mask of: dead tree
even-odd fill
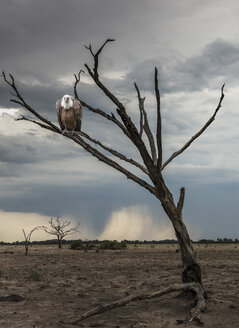
[[[116,113],[109,113],[99,108],[95,108],[88,104],[78,96],[77,90],[77,86],[80,81],[80,73],[75,75],[74,94],[81,102],[82,106],[97,115],[99,115],[118,127],[128,140],[137,149],[142,161],[139,162],[105,145],[100,141],[83,132],[72,135],[68,133],[64,137],[69,138],[99,160],[117,170],[136,183],[147,190],[159,200],[164,210],[172,223],[181,250],[182,270],[182,283],[181,288],[194,290],[199,298],[199,294],[198,290],[203,290],[200,266],[188,232],[183,220],[183,209],[185,192],[185,188],[181,188],[178,202],[175,203],[173,197],[164,180],[163,171],[167,165],[186,150],[210,125],[214,120],[221,106],[224,96],[223,90],[225,85],[222,86],[220,98],[217,106],[213,114],[200,130],[184,145],[177,151],[174,152],[167,160],[163,162],[161,113],[160,94],[158,86],[158,71],[155,67],[154,76],[154,80],[156,103],[157,126],[156,135],[153,134],[149,124],[147,115],[144,104],[145,98],[141,96],[140,90],[135,82],[135,87],[138,99],[139,113],[140,117],[138,127],[132,120],[128,114],[125,105],[110,90],[101,80],[98,69],[99,65],[99,57],[103,49],[113,39],[107,39],[98,50],[94,52],[91,45],[86,46],[93,59],[93,68],[85,63],[85,68],[92,79],[98,87],[113,104],[116,108]],[[43,128],[58,134],[63,134],[60,128],[41,115],[26,102],[17,87],[13,75],[6,76],[3,71],[3,77],[5,81],[14,91],[15,98],[10,100],[21,106],[35,116],[38,120],[30,119],[23,116],[19,120],[29,121],[38,125]],[[192,314],[192,319],[198,318],[200,310],[204,309],[205,302],[200,300],[204,297],[202,292],[198,304],[198,308]],[[132,167],[136,167],[141,170],[144,175],[135,173],[124,166],[122,162],[130,163]],[[147,143],[142,138],[144,133]],[[100,147],[101,150],[96,149],[96,145]],[[109,156],[105,155],[105,151],[111,155]],[[120,165],[116,160],[121,159]],[[113,154],[116,159],[111,159]]]
[[[76,227],[70,228],[69,226],[71,225],[71,221],[67,220],[61,220],[60,217],[55,218],[57,219],[51,218],[49,221],[50,227],[43,226],[42,228],[46,233],[57,237],[58,244],[58,248],[61,249],[63,240],[65,237],[73,234],[80,231],[78,229],[79,225],[79,222]]]
[[[29,255],[28,254],[28,250],[30,245],[31,236],[34,231],[39,229],[40,228],[39,226],[34,228],[29,232],[31,233],[27,234],[26,233],[24,229],[22,229],[25,240],[24,242],[25,250],[25,256]]]

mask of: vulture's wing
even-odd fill
[[[61,99],[58,99],[56,103],[56,110],[58,118],[58,121],[60,126],[63,131],[65,128],[63,124],[61,119],[62,113]]]
[[[74,130],[78,131],[81,131],[82,113],[82,108],[81,104],[79,100],[75,98],[71,99],[73,100],[74,111],[76,122],[76,129]]]

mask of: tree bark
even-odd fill
[[[171,221],[180,247],[182,264],[182,282],[185,283],[194,282],[202,284],[201,270],[200,266],[197,261],[197,257],[190,238],[189,234],[185,225],[182,219],[182,214],[178,212],[177,208],[174,203],[172,197],[167,197],[165,201],[162,201],[162,205],[164,209]]]
[[[61,249],[62,247],[62,241],[58,236],[58,248]]]
[[[156,184],[157,192],[156,196],[160,201],[166,213],[171,221],[180,247],[182,264],[182,282],[185,283],[193,282],[202,284],[201,270],[200,266],[197,262],[197,257],[193,245],[186,227],[183,221],[182,213],[184,200],[185,189],[183,187],[180,192],[180,196],[178,206],[175,205],[172,194],[167,187],[161,174],[162,173],[157,174]]]
[[[180,247],[182,263],[182,280],[184,283],[193,282],[197,282],[201,284],[202,285],[201,269],[199,264],[197,262],[197,257],[190,238],[186,227],[182,220],[173,219],[172,222]]]
[[[30,247],[25,245],[25,256],[29,255],[28,254],[28,247]]]

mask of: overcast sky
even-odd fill
[[[216,119],[206,132],[188,149],[165,169],[164,176],[177,202],[180,187],[186,186],[184,218],[192,239],[225,237],[238,239],[239,231],[238,199],[239,193],[239,40],[239,4],[237,0],[85,0],[40,0],[0,0],[0,38],[1,42],[0,69],[13,74],[22,93],[30,105],[51,120],[56,122],[55,102],[65,94],[73,94],[74,73],[84,68],[84,63],[92,64],[92,58],[84,45],[92,44],[94,51],[108,38],[115,38],[115,42],[107,45],[100,59],[100,73],[104,82],[126,106],[137,126],[139,118],[135,91],[132,83],[136,81],[146,99],[145,104],[153,131],[155,127],[155,106],[153,78],[154,66],[158,67],[162,106],[163,134],[163,155],[165,160],[195,134],[210,117],[218,104],[221,86],[225,82],[225,99]],[[9,241],[22,240],[21,228],[30,229],[36,225],[46,224],[50,217],[62,216],[82,224],[80,238],[137,239],[156,239],[175,238],[172,228],[157,199],[147,191],[127,179],[121,174],[106,166],[65,138],[42,130],[30,123],[13,120],[24,112],[10,100],[10,88],[1,80],[0,85],[0,240]],[[137,152],[121,134],[119,130],[110,126],[109,122],[93,115],[84,108],[82,128],[85,132],[128,155],[137,158]],[[115,108],[93,84],[86,73],[82,78],[78,91],[80,98],[92,105],[103,109],[108,113],[114,112]],[[36,232],[32,239],[47,239],[41,233]]]

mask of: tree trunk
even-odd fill
[[[182,263],[182,280],[184,283],[193,282],[197,282],[201,284],[202,286],[201,274],[201,270],[200,266],[197,262],[197,257],[191,241],[186,227],[182,220],[172,220],[172,223],[180,246]]]
[[[29,245],[25,245],[25,256],[29,255],[28,254],[28,251]]]
[[[181,253],[182,265],[182,281],[185,283],[192,282],[196,282],[202,285],[201,274],[201,270],[200,266],[197,262],[197,258],[196,253],[193,247],[189,234],[185,225],[182,219],[182,213],[180,213],[175,205],[170,193],[166,198],[166,201],[162,201],[162,206],[170,219],[173,225],[177,239],[179,243]]]
[[[62,241],[58,236],[58,248],[61,249],[62,247]]]

